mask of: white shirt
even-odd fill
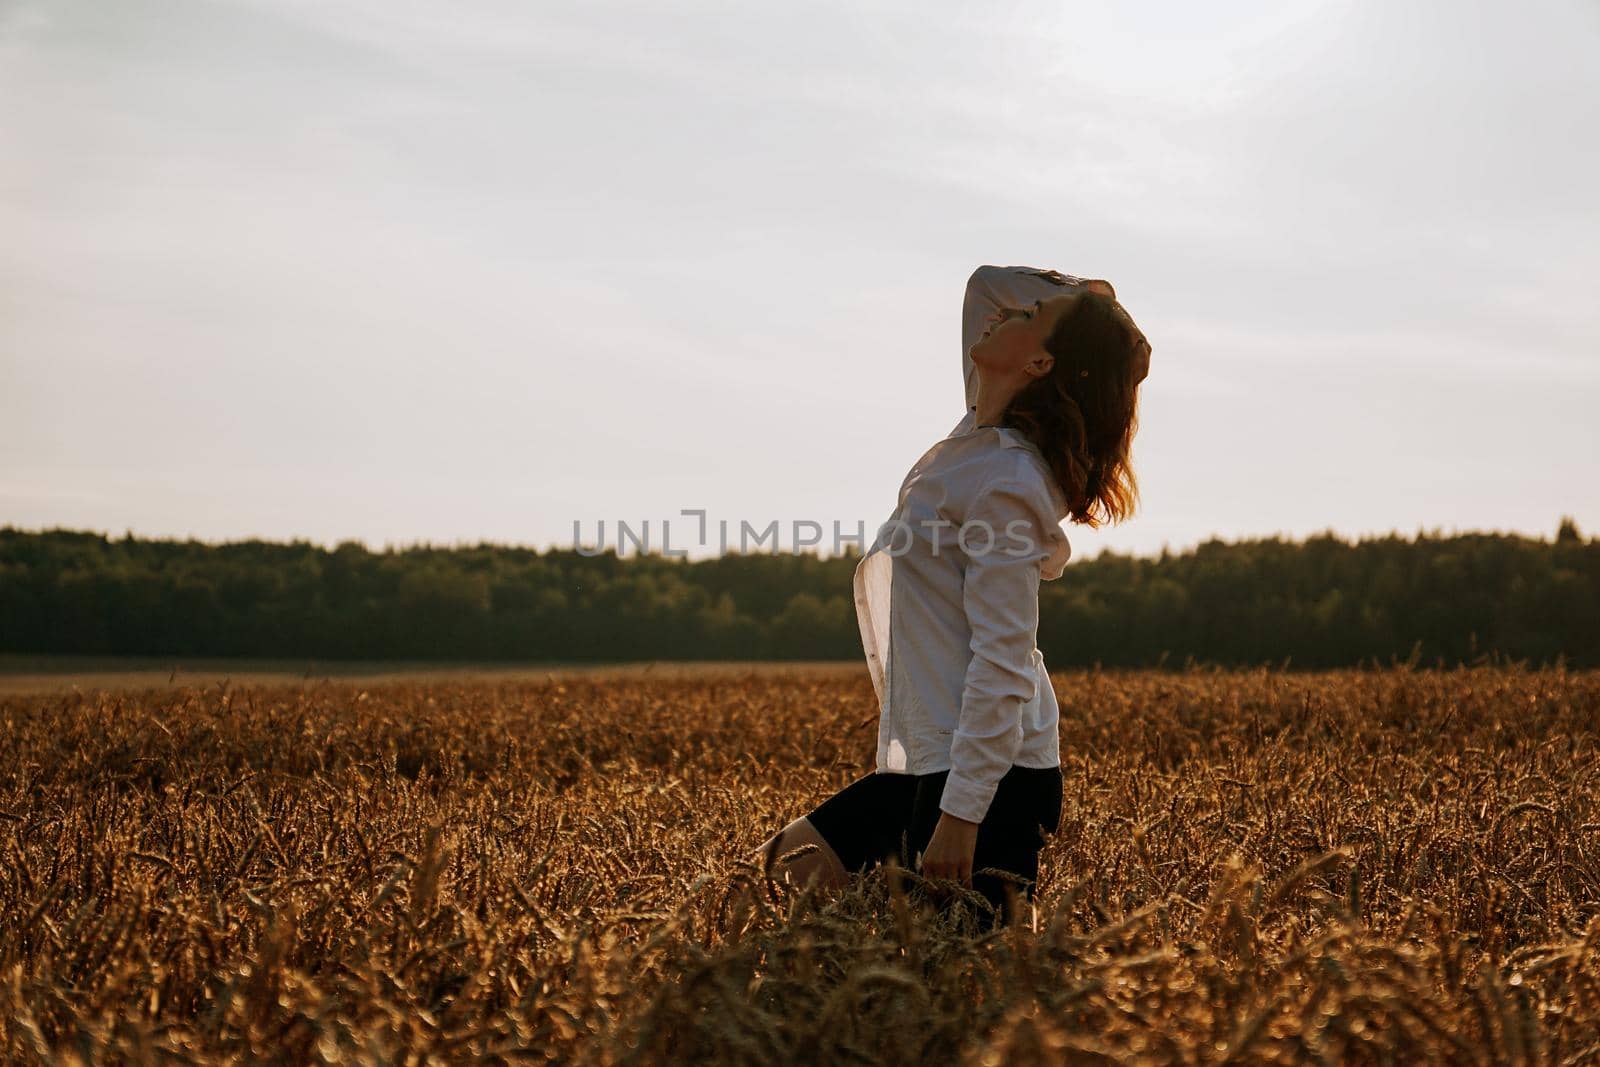
[[[976,427],[976,374],[969,352],[996,307],[1024,308],[1083,280],[1034,268],[982,266],[969,277],[963,306],[962,355],[967,410],[954,429],[918,460],[901,484],[897,507],[868,548],[854,573],[855,604],[866,657],[881,709],[876,764],[878,772],[924,774],[948,769],[940,809],[972,822],[982,822],[1001,778],[1014,764],[1038,769],[1059,766],[1059,709],[1037,641],[1039,581],[1059,578],[1072,550],[1060,524],[1069,512],[1044,458],[1023,433],[1008,427]]]

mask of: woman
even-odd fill
[[[1147,374],[1150,346],[1107,283],[1034,268],[982,266],[968,280],[963,309],[963,364],[967,411],[955,428],[921,457],[901,484],[897,509],[860,561],[853,578],[858,620],[880,711],[876,768],[770,837],[755,855],[758,863],[809,843],[820,847],[779,867],[785,880],[836,886],[890,857],[929,878],[953,880],[984,895],[1003,923],[1017,919],[1016,889],[1031,906],[1039,851],[1060,823],[1062,796],[1057,702],[1037,643],[1038,582],[1058,578],[1072,551],[1059,523],[1064,517],[1093,528],[1131,515],[1138,492],[1129,461],[1136,420],[1137,387]],[[1022,881],[976,872],[997,867]]]

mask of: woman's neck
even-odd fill
[[[992,383],[980,375],[976,392],[975,419],[975,427],[1002,426],[1006,410],[1018,390],[1016,386],[1003,383]]]

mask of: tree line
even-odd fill
[[[402,547],[375,551],[350,540],[330,549],[306,541],[206,543],[55,529],[32,531],[0,527],[0,650],[7,653],[245,657],[383,660],[549,661],[850,659],[862,655],[851,581],[859,551],[831,557],[789,552],[734,553],[707,560],[495,545]],[[1600,667],[1600,539],[1586,539],[1564,518],[1553,541],[1506,534],[1392,535],[1348,541],[1330,532],[1305,539],[1208,540],[1186,551],[1143,557],[1109,552],[1070,563],[1060,580],[1041,584],[1038,643],[1051,667],[1181,665],[1328,667],[1403,662],[1450,665],[1490,658]]]

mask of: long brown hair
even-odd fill
[[[1147,368],[1148,344],[1113,299],[1087,289],[1056,325],[1043,346],[1054,358],[1050,373],[1024,387],[1009,404],[1002,422],[1023,432],[1044,456],[1065,498],[1071,522],[1096,528],[1106,522],[1117,523],[1132,515],[1140,495],[1131,463],[1131,444],[1137,429],[1137,387]]]

